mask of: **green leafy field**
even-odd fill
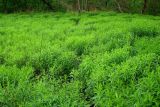
[[[116,107],[149,107],[153,106],[158,107],[160,106],[160,17],[152,16],[146,16],[126,14],[119,14],[111,12],[107,13],[102,12],[98,13],[84,13],[80,15],[73,13],[36,13],[24,14],[24,13],[4,15],[5,14],[0,14],[0,106],[3,107]]]

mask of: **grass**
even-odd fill
[[[30,14],[21,13],[4,15],[6,14],[0,14],[0,107],[72,107],[76,106],[85,107],[112,107],[116,106],[121,107],[137,107],[142,106],[146,107],[151,106],[160,107],[160,23],[160,17],[125,14],[98,12],[100,13],[83,13],[79,15],[75,13],[28,13]]]

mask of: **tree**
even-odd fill
[[[117,4],[118,9],[122,14],[123,11],[118,1],[116,0],[115,1],[116,5]]]
[[[120,12],[135,13],[140,13],[145,14],[143,13],[153,14],[155,15],[160,13],[160,4],[159,2],[160,0],[0,0],[0,12],[7,12],[5,13],[14,12],[22,11],[35,10],[45,10],[64,11],[77,11],[80,13],[81,11],[85,11],[102,10],[112,10]]]
[[[144,0],[142,11],[141,13],[144,14],[147,8],[147,5],[148,1],[146,0]]]
[[[2,8],[4,9],[2,9],[4,13],[7,13],[7,0],[3,0],[2,2],[4,7]]]
[[[47,0],[42,0],[44,4],[46,4],[50,10],[54,10],[54,9],[51,3]]]
[[[79,14],[81,11],[80,0],[77,0],[78,10]]]

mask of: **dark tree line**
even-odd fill
[[[160,0],[0,0],[0,12],[11,13],[9,12],[26,11],[30,11],[34,10],[39,11],[43,10],[58,11],[76,11],[81,12],[86,11],[105,10],[112,10],[120,12],[139,13],[146,14],[144,13],[153,14],[159,14],[160,12]]]

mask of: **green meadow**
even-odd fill
[[[4,14],[0,14],[0,106],[3,107],[159,107],[160,105],[160,17],[157,16],[118,13],[112,12],[89,12],[80,14],[76,13],[28,13]]]

